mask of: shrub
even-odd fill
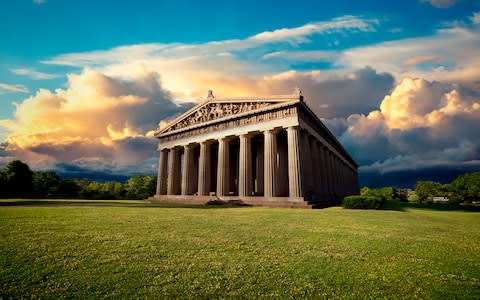
[[[343,207],[345,208],[356,209],[379,209],[383,208],[385,201],[385,199],[380,197],[374,196],[366,196],[354,195],[352,196],[348,196],[343,199]]]

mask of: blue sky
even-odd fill
[[[0,138],[3,142],[0,151],[1,163],[18,157],[37,169],[53,169],[63,174],[118,174],[153,173],[156,165],[155,141],[149,136],[160,120],[168,120],[205,96],[208,88],[221,96],[289,93],[296,86],[302,88],[309,104],[359,162],[361,178],[365,184],[382,185],[385,178],[393,180],[418,177],[449,178],[464,171],[479,170],[480,143],[471,128],[480,125],[479,71],[480,1],[458,0],[368,1],[260,1],[113,1],[8,0],[0,2]]]

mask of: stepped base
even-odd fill
[[[178,195],[177,195],[156,195],[147,199],[153,202],[158,202],[180,204],[196,204],[200,205],[211,204],[229,204],[243,206],[279,207],[280,208],[306,208],[310,209],[314,206],[305,201],[303,197],[294,198],[288,197],[250,197],[228,196],[223,196],[219,197],[213,196]]]

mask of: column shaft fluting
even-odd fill
[[[159,159],[159,163],[157,181],[156,195],[162,195],[166,194],[167,190],[167,182],[166,178],[167,172],[167,164],[168,152],[165,150],[160,150]]]
[[[264,133],[264,179],[264,197],[272,197],[276,196],[276,167],[277,149],[276,136],[275,132],[267,129]]]
[[[187,195],[190,193],[191,177],[192,162],[193,150],[191,146],[185,145],[184,148],[184,158],[182,174],[181,193],[183,195]]]
[[[334,191],[334,186],[332,172],[332,167],[330,159],[330,150],[325,147],[323,148],[324,152],[324,157],[326,169],[326,174],[328,190],[328,196],[329,200],[333,200],[335,192]]]
[[[240,135],[240,147],[239,170],[239,196],[250,196],[252,192],[252,159],[251,138],[247,135]]]
[[[302,168],[304,174],[302,175],[303,181],[303,185],[304,191],[303,196],[310,198],[312,191],[312,163],[310,150],[309,137],[309,133],[305,132],[301,134],[302,138],[302,152],[300,153],[303,167]]]
[[[313,139],[310,142],[310,150],[312,157],[312,179],[313,189],[315,200],[319,200],[320,199],[321,189],[323,182],[324,178],[323,180],[321,173],[321,165],[319,157],[317,140]]]
[[[178,150],[174,148],[173,148],[169,150],[168,161],[168,173],[167,194],[170,195],[175,195],[177,192],[176,186],[177,184],[177,175],[178,167],[177,169],[178,157]]]
[[[211,166],[210,161],[210,145],[206,142],[201,142],[200,145],[199,169],[198,182],[198,195],[208,195],[210,191],[210,171]]]
[[[300,142],[300,131],[299,127],[290,127],[287,129],[288,145],[288,167],[289,189],[289,197],[302,197],[302,180],[301,175],[302,173],[300,169],[302,167],[301,165],[299,148]]]
[[[223,138],[219,140],[218,155],[217,178],[217,196],[223,196],[228,195],[229,189],[229,182],[230,168],[229,166],[230,162],[229,147],[229,143],[227,139]]]
[[[330,173],[330,175],[332,183],[332,188],[335,201],[336,200],[338,200],[337,183],[335,171],[334,157],[332,152],[329,151],[328,153],[328,157],[330,164],[330,169],[329,167]]]

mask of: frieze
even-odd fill
[[[160,138],[160,142],[166,142],[189,137],[232,128],[235,128],[251,124],[255,124],[261,122],[284,118],[297,114],[297,106],[280,109],[243,117],[211,125],[173,134],[169,136],[163,137]]]
[[[245,112],[251,111],[263,108],[271,104],[267,102],[245,102],[243,103],[211,103],[204,106],[199,109],[186,118],[180,121],[165,131],[165,132],[169,132],[174,131],[198,124],[203,123],[214,120]]]

